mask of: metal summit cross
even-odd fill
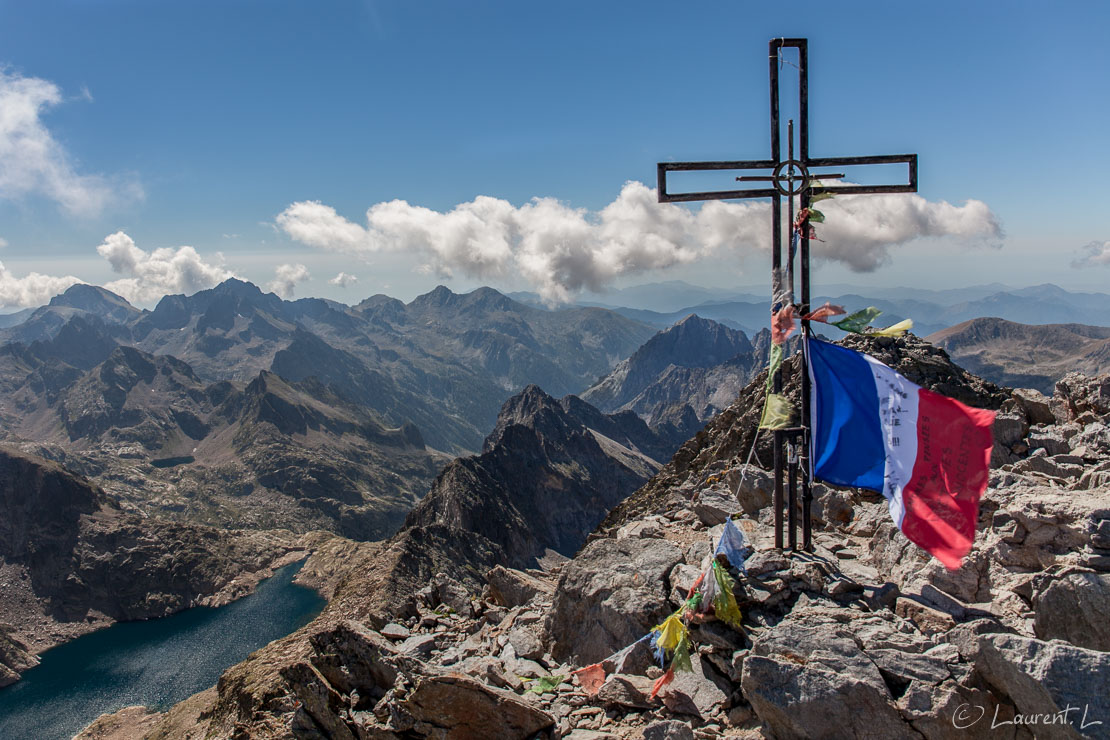
[[[792,230],[794,222],[794,198],[799,197],[799,209],[809,208],[812,192],[854,194],[917,192],[917,154],[810,158],[808,143],[808,103],[807,40],[779,38],[769,42],[770,86],[771,159],[742,161],[670,162],[658,164],[658,199],[664,203],[770,197],[772,201],[772,286],[773,304],[794,304],[795,264],[793,248],[788,251],[786,274],[782,270],[783,229]],[[809,470],[810,448],[810,397],[809,378],[803,353],[800,366],[802,411],[801,426],[774,431],[774,472],[775,548],[783,548],[783,497],[785,476],[788,490],[789,547],[797,550],[797,481],[800,471]],[[717,170],[771,170],[770,174],[738,176],[736,181],[767,182],[772,187],[718,191],[671,193],[667,187],[667,172]],[[786,159],[782,158],[779,110],[779,70],[784,61],[780,57],[782,48],[797,48],[799,58],[798,155],[795,159],[793,119],[788,122],[788,150]],[[815,173],[812,168],[906,163],[908,170],[907,183],[895,185],[823,185],[818,180],[844,178],[842,173]],[[802,227],[800,237],[800,301],[796,302],[799,316],[810,312],[810,258],[808,229]],[[811,503],[812,497],[808,476],[802,474],[802,508],[803,549],[812,549]],[[781,367],[773,379],[775,393],[782,391]],[[782,196],[788,199],[788,219],[782,220]],[[802,320],[802,332],[810,335],[809,321]]]

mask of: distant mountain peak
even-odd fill
[[[232,277],[227,279],[215,286],[212,290],[215,294],[231,295],[242,298],[256,298],[264,295],[260,288],[251,282]]]
[[[425,294],[420,295],[413,299],[410,305],[417,306],[442,306],[452,302],[459,296],[444,285],[438,285],[431,291]]]
[[[79,283],[72,286],[62,293],[51,298],[48,305],[54,307],[66,307],[88,312],[113,323],[124,323],[143,313],[121,296],[99,286]]]

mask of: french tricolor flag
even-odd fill
[[[995,411],[972,408],[915,384],[870,356],[824,341],[808,339],[808,354],[811,383],[812,477],[837,485],[870,489],[884,494],[893,520],[908,539],[929,552],[950,569],[958,568],[974,540],[980,498],[987,485]]]

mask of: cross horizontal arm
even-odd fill
[[[749,160],[745,161],[670,162],[657,164],[658,191],[658,201],[664,203],[768,197],[776,195],[777,191],[773,188],[699,192],[672,194],[667,192],[666,173],[672,171],[705,171],[759,169],[774,168],[778,163],[773,160]]]
[[[907,184],[891,185],[821,185],[820,192],[852,194],[916,192],[918,188],[917,165],[917,154],[903,154],[901,155],[887,155],[844,157],[808,158],[803,163],[808,167],[837,167],[847,165],[865,165],[906,163],[908,170]]]

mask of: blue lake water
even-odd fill
[[[41,664],[27,671],[18,683],[0,690],[0,740],[37,740],[68,739],[101,714],[132,705],[144,705],[162,710],[214,684],[222,671],[246,658],[249,653],[306,625],[322,608],[325,602],[313,591],[291,582],[304,561],[283,568],[258,586],[255,593],[221,608],[195,608],[164,618],[140,622],[120,623],[42,653]]]

